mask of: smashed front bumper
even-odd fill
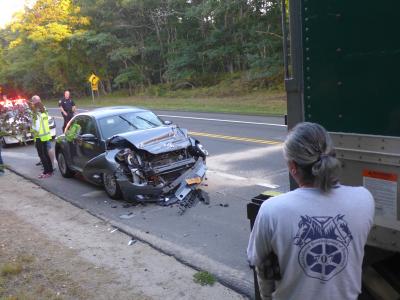
[[[170,203],[184,200],[187,196],[199,186],[204,179],[207,168],[205,162],[202,158],[199,158],[194,165],[173,181],[163,186],[157,186],[147,185],[140,186],[129,181],[127,177],[121,174],[116,176],[116,179],[122,192],[124,199],[128,201],[137,200],[139,195],[151,196],[151,201]]]

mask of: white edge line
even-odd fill
[[[207,121],[225,122],[230,123],[248,124],[257,125],[271,126],[282,127],[287,127],[287,125],[272,123],[255,122],[243,121],[224,119],[206,118],[196,117],[180,116],[172,115],[168,115],[158,114],[158,116],[163,117],[179,118],[184,119],[202,120]],[[90,110],[82,109],[76,109],[79,111],[85,112]],[[50,110],[59,110],[59,108],[55,108],[51,107],[53,108],[47,108]]]
[[[46,109],[49,110],[55,110],[59,111],[59,108],[57,107],[50,107]],[[90,110],[84,109],[79,109],[78,107],[77,111],[86,112]]]
[[[229,179],[241,181],[250,181],[253,179],[244,177],[226,173],[218,171],[213,170],[209,170],[206,172],[211,173],[213,173],[219,176]],[[269,188],[274,189],[276,189],[280,187],[279,185],[269,184],[270,183],[257,182],[255,185]]]
[[[265,187],[273,189],[276,189],[280,187],[279,185],[270,184],[266,183],[257,183],[256,185]]]
[[[202,118],[198,117],[179,116],[171,115],[164,115],[160,114],[157,116],[164,117],[178,118],[185,119],[189,119],[198,120],[211,121],[222,122],[233,123],[248,124],[257,125],[272,126],[283,127],[287,127],[287,125],[271,123],[253,122],[243,121],[224,119]]]
[[[207,170],[207,173],[213,173],[225,178],[235,180],[246,181],[249,179],[244,177],[243,177],[226,173],[218,171],[211,170]]]

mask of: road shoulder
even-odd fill
[[[1,267],[9,263],[20,263],[20,277],[11,274],[4,277],[0,284],[0,296],[14,295],[16,293],[37,293],[33,295],[44,299],[57,297],[64,299],[133,299],[244,299],[240,295],[218,283],[213,286],[200,286],[192,280],[196,271],[182,264],[172,257],[161,253],[144,243],[134,240],[109,224],[66,202],[36,185],[8,171],[7,175],[0,178],[0,217],[2,221],[0,236]]]

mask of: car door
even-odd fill
[[[69,153],[71,166],[75,169],[79,169],[80,162],[79,164],[80,159],[78,149],[78,138],[81,133],[83,122],[83,117],[81,116],[76,116],[72,121],[69,126],[68,125],[67,131],[76,125],[79,125],[80,129],[77,133],[77,135],[67,142],[68,151]]]
[[[82,119],[80,123],[81,127],[80,134],[76,137],[76,141],[77,165],[80,169],[83,169],[88,161],[99,155],[105,151],[104,143],[102,141],[99,134],[95,120],[89,116],[82,116]]]

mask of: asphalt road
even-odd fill
[[[183,216],[178,215],[176,207],[162,207],[155,205],[131,206],[127,203],[109,199],[103,191],[77,178],[65,180],[57,171],[54,177],[41,181],[36,177],[42,170],[34,164],[39,160],[32,145],[11,147],[3,150],[4,161],[14,170],[38,183],[48,190],[102,218],[158,248],[195,267],[209,270],[215,274],[225,283],[250,296],[252,292],[253,277],[246,261],[246,250],[249,233],[249,222],[246,215],[246,204],[253,197],[266,190],[285,191],[289,189],[288,177],[281,149],[287,130],[283,123],[283,118],[230,115],[222,114],[156,111],[161,117],[189,130],[205,147],[210,153],[207,163],[209,169],[206,184],[203,189],[209,193],[211,201],[210,206],[200,203],[189,209]],[[50,109],[50,114],[56,117],[58,131],[61,132],[62,122],[58,109]]]

